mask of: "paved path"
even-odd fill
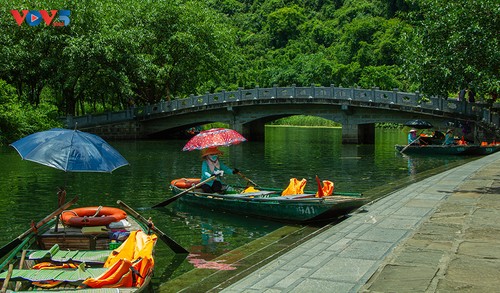
[[[493,154],[420,181],[379,200],[366,207],[367,213],[358,213],[295,248],[236,283],[221,292],[394,292],[487,292],[500,291],[500,152]]]

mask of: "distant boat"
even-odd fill
[[[407,147],[406,145],[395,145],[395,149],[400,153],[403,149],[403,153],[407,154],[428,155],[485,155],[493,153],[500,150],[500,145],[485,146],[475,145],[452,145],[448,146],[438,145],[412,145]]]
[[[486,155],[494,153],[500,150],[500,145],[481,145],[466,151],[465,155]]]

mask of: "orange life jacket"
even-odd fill
[[[38,270],[51,269],[71,268],[77,268],[78,266],[76,264],[70,263],[57,264],[49,262],[42,262],[33,266],[32,269]]]
[[[88,278],[82,283],[92,288],[115,287],[132,287],[133,283],[133,277],[131,269],[132,265],[131,261],[125,259],[121,259],[116,262],[105,272],[96,278]]]
[[[334,188],[334,183],[331,181],[327,180],[323,180],[322,183],[323,183],[323,187],[320,186],[320,183],[318,183],[318,192],[317,192],[315,197],[320,197],[329,196],[333,194]]]
[[[282,192],[282,196],[289,195],[302,194],[304,193],[304,189],[307,182],[306,178],[299,181],[297,178],[291,178],[288,187]]]
[[[458,141],[458,145],[467,145],[467,144],[463,136],[462,136],[461,140]]]
[[[63,283],[64,281],[46,280],[42,281],[36,281],[32,282],[33,285],[38,287],[45,288],[52,288],[57,286]]]

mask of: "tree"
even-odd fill
[[[474,87],[479,96],[492,95],[499,92],[498,84],[500,68],[500,40],[497,35],[500,30],[500,13],[497,0],[470,1],[460,0],[441,1],[437,0],[418,0],[414,3],[419,5],[420,9],[411,15],[415,27],[414,34],[408,37],[409,44],[408,50],[405,54],[408,59],[406,70],[414,81],[420,81],[422,92],[447,98],[450,93],[456,94],[460,89],[467,87]]]
[[[57,109],[49,103],[41,102],[35,107],[28,103],[20,103],[15,88],[0,79],[0,144],[11,142],[31,133],[48,129],[49,128],[60,126],[60,124],[57,120]]]
[[[281,8],[269,14],[267,19],[268,27],[269,32],[271,36],[271,45],[279,48],[285,46],[291,38],[293,39],[299,36],[299,27],[306,19],[301,8],[296,5],[292,5],[294,6]]]
[[[11,84],[15,86],[20,99],[24,99],[31,104],[37,106],[40,102],[40,93],[45,85],[57,69],[60,62],[53,57],[59,58],[58,54],[60,54],[64,40],[62,36],[66,30],[64,27],[47,27],[44,22],[36,26],[28,26],[23,18],[20,26],[11,11],[12,10],[18,13],[19,17],[28,15],[22,10],[35,9],[46,9],[51,10],[46,7],[47,3],[40,3],[33,7],[29,7],[22,1],[15,1],[11,0],[3,3],[0,15],[0,28],[2,32],[0,35],[0,77]],[[58,5],[57,1],[51,1],[52,5]]]
[[[228,24],[225,16],[210,9],[204,3],[196,1],[175,5],[163,2],[154,4],[150,26],[152,37],[150,41],[153,58],[153,62],[158,68],[157,74],[160,85],[163,89],[162,96],[168,99],[176,95],[186,96],[197,91],[214,90],[202,86],[206,80],[212,80],[216,84],[222,81],[235,61],[235,43],[236,37],[235,32]]]

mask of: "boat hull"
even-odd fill
[[[256,196],[241,194],[232,194],[226,195],[202,193],[198,191],[194,191],[185,194],[178,199],[182,202],[215,210],[220,210],[243,215],[252,216],[284,222],[295,222],[297,223],[319,221],[335,218],[346,214],[360,207],[366,203],[366,200],[360,197],[346,196],[330,196],[322,198],[315,198],[314,195],[305,195],[301,198],[280,196],[276,194],[260,195]],[[173,193],[178,194],[184,190],[172,185]]]
[[[407,147],[403,145],[395,145],[396,151],[401,152],[403,149],[403,153],[407,154],[428,155],[488,155],[500,150],[500,145],[489,146],[469,145],[453,145],[449,146],[437,145],[423,145],[425,146],[412,145]]]
[[[488,155],[496,152],[500,150],[500,145],[495,145],[491,146],[478,146],[469,150],[468,150],[463,154],[470,155]]]

